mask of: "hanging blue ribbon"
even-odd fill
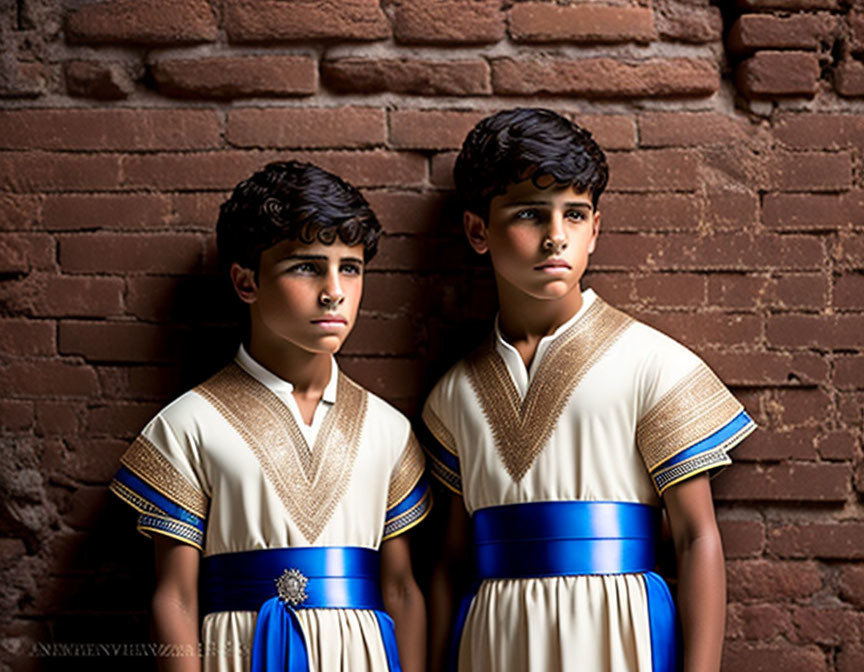
[[[308,653],[296,609],[315,608],[365,609],[373,611],[378,623],[390,672],[401,672],[393,622],[384,610],[380,587],[380,560],[378,552],[370,549],[353,547],[307,547],[275,549],[219,554],[205,557],[202,561],[201,609],[204,614],[221,611],[258,611],[253,643],[251,672],[308,672]],[[276,583],[285,570],[295,570],[306,579],[303,601],[293,605],[278,597]]]
[[[671,672],[675,669],[676,627],[675,609],[666,583],[652,571],[655,564],[655,541],[659,531],[660,509],[637,503],[614,502],[558,501],[498,506],[479,509],[472,516],[476,561],[476,580],[462,601],[456,616],[449,658],[450,670],[457,671],[459,640],[472,601],[483,580],[560,576],[638,573],[643,575],[649,600],[649,619],[651,630],[653,672]]]

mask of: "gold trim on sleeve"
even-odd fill
[[[530,384],[525,397],[522,401],[504,362],[497,352],[491,339],[467,360],[468,377],[492,431],[498,452],[506,469],[517,484],[529,469],[547,443],[569,398],[582,379],[633,322],[632,318],[596,298],[583,316],[553,343],[543,358]]]
[[[422,476],[425,468],[425,459],[423,451],[413,432],[409,430],[409,435],[401,455],[391,474],[386,508],[389,509],[403,501],[411,492]]]
[[[455,440],[452,433],[447,428],[439,417],[427,402],[423,409],[421,416],[423,421],[427,428],[436,440],[446,449],[451,453],[458,456]]]
[[[274,489],[291,517],[309,543],[313,543],[321,533],[347,490],[358,450],[367,407],[367,392],[339,372],[336,403],[329,409],[311,451],[290,411],[276,395],[237,365],[233,363],[194,390],[215,407],[244,440],[257,459],[267,480]]]
[[[701,363],[672,387],[638,423],[636,433],[637,444],[649,471],[680,452],[706,438],[732,420],[742,411],[743,407],[707,365]]]
[[[121,463],[151,487],[179,505],[201,518],[206,518],[208,501],[206,495],[173,466],[158,448],[144,436],[138,436],[121,458]]]

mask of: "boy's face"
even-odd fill
[[[589,255],[594,251],[599,228],[600,214],[594,211],[590,193],[575,191],[572,186],[559,187],[549,178],[548,188],[538,188],[531,179],[512,184],[505,193],[492,198],[489,209],[488,224],[471,212],[465,212],[465,229],[472,247],[480,254],[489,252],[498,284],[518,293],[542,300],[560,299],[579,287],[579,282],[587,267]],[[540,187],[547,186],[541,178]]]
[[[250,305],[253,343],[256,339],[276,348],[298,348],[309,353],[322,354],[336,353],[353,328],[362,294],[364,245],[348,246],[338,240],[328,246],[318,241],[310,244],[284,240],[261,253],[257,283],[252,272],[234,263],[231,270],[232,279],[241,299]]]

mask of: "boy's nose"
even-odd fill
[[[554,249],[559,252],[567,247],[567,237],[563,221],[563,216],[557,214],[552,216],[548,230],[543,245],[545,249]]]
[[[344,300],[345,296],[339,281],[338,273],[328,273],[325,284],[319,296],[319,300],[322,305],[332,307],[336,307]]]

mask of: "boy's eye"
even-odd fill
[[[287,271],[291,273],[306,274],[312,274],[317,273],[317,267],[314,263],[310,262],[302,262],[289,267]]]
[[[584,211],[580,210],[571,210],[566,213],[567,218],[572,220],[579,221],[586,219],[586,215]]]
[[[362,265],[355,263],[345,263],[340,266],[340,272],[350,275],[362,275]]]
[[[538,214],[536,209],[525,209],[515,212],[515,218],[521,220],[532,220],[537,218]]]

